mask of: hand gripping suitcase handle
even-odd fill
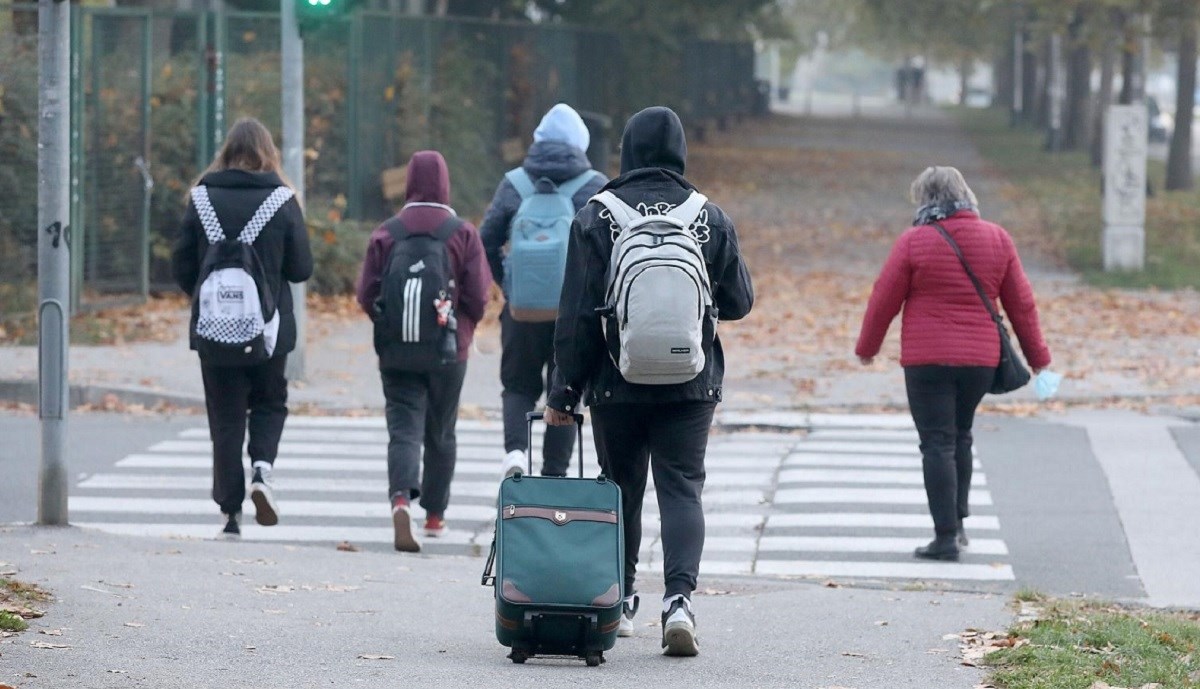
[[[544,421],[544,412],[529,412],[526,414],[527,424],[527,448],[526,452],[527,458],[528,473],[532,475],[533,428],[534,421]],[[576,413],[572,415],[576,423],[577,431],[577,447],[579,459],[579,478],[584,478],[583,466],[584,462],[583,445],[583,433],[584,415]]]

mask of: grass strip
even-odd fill
[[[1020,621],[1009,630],[1009,637],[1019,642],[986,655],[986,664],[993,669],[990,682],[1001,689],[1087,689],[1100,682],[1116,687],[1141,687],[1158,684],[1164,689],[1188,689],[1200,687],[1200,613],[1156,611],[1124,607],[1103,602],[1074,600],[1051,600],[1022,592],[1022,613],[1034,606],[1038,617]]]
[[[1164,192],[1165,163],[1151,160],[1148,173],[1153,194],[1147,201],[1146,236],[1146,268],[1143,272],[1109,273],[1102,270],[1102,205],[1100,169],[1092,167],[1085,152],[1046,152],[1042,133],[1029,127],[1010,127],[1008,114],[1002,110],[956,109],[958,118],[988,165],[1014,186],[1013,203],[1031,207],[1039,219],[1044,240],[1056,254],[1091,283],[1110,287],[1175,289],[1200,286],[1200,192]]]

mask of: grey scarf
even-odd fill
[[[956,200],[935,204],[927,204],[918,208],[913,222],[914,226],[926,225],[946,218],[961,210],[968,210],[978,213],[977,207],[968,201],[962,200]]]

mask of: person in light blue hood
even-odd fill
[[[500,183],[480,228],[481,237],[493,277],[502,290],[506,288],[505,252],[512,236],[512,229],[523,201],[537,184],[550,189],[575,189],[571,196],[572,217],[607,181],[606,176],[593,170],[586,154],[590,141],[589,130],[579,114],[567,104],[559,103],[548,111],[534,131],[533,142],[521,166],[508,173]],[[506,476],[526,470],[525,455],[528,445],[525,414],[534,409],[553,378],[553,351],[554,321],[531,322],[514,319],[506,294],[506,304],[500,315],[502,349],[501,372],[505,454],[501,474]],[[541,475],[566,476],[574,441],[574,429],[553,427],[547,429],[543,446]],[[525,188],[523,193],[513,183],[514,179]],[[564,229],[569,229],[570,218],[565,218]]]

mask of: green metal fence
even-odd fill
[[[646,38],[574,27],[463,20],[363,12],[305,34],[306,178],[310,212],[373,220],[392,212],[379,183],[381,171],[403,164],[415,149],[441,149],[451,166],[455,205],[463,215],[481,213],[507,161],[503,152],[522,152],[541,114],[560,100],[618,123],[637,109],[657,103],[675,107],[689,124],[752,112],[754,101],[753,48],[747,43],[692,41],[673,47]],[[86,308],[144,294],[170,282],[168,257],[187,190],[214,153],[229,123],[243,115],[255,116],[279,132],[279,18],[275,13],[158,11],[138,8],[76,8],[73,23],[72,223],[74,239],[76,305]],[[0,257],[0,315],[32,308],[36,254],[36,68],[10,69],[14,65],[36,65],[36,5],[0,5],[0,189]]]

